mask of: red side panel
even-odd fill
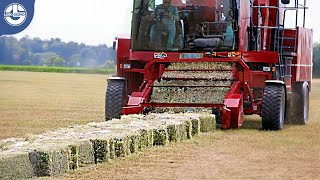
[[[296,81],[311,81],[312,77],[312,61],[313,53],[312,55],[313,47],[313,36],[312,38],[313,33],[311,29],[308,29],[299,27],[298,29],[297,48],[297,62],[295,66],[296,66]]]
[[[227,94],[225,98],[224,103],[225,107],[223,109],[222,107],[221,116],[221,128],[225,129],[236,128],[240,128],[242,125],[244,118],[243,100],[243,96],[240,92],[240,87],[241,89],[242,85],[240,81],[236,81],[238,82],[234,82],[230,90]]]
[[[250,3],[249,1],[241,0],[240,3],[240,9],[239,20],[239,51],[247,51],[248,49],[248,35],[247,28],[249,27],[250,23]]]
[[[118,37],[118,41],[117,58],[117,76],[123,76],[122,69],[120,68],[120,64],[121,64],[124,58],[128,58],[129,56],[130,51],[130,47],[131,41],[129,36],[123,36],[125,35]]]
[[[231,117],[231,110],[225,107],[223,109],[222,107],[221,116],[221,128],[224,129],[230,129]]]
[[[227,98],[226,97],[224,104],[225,104],[227,108],[231,110],[230,119],[230,121],[226,124],[226,128],[239,128],[242,126],[244,118],[243,101],[242,94],[234,94]]]

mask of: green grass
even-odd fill
[[[39,72],[48,72],[67,73],[74,73],[93,74],[113,74],[115,73],[115,69],[101,68],[94,68],[74,67],[57,67],[37,66],[27,66],[7,65],[0,65],[0,71],[20,71]]]

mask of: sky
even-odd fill
[[[132,5],[132,0],[36,0],[34,17],[32,22],[28,28],[14,37],[20,38],[27,35],[32,38],[34,37],[38,37],[42,39],[59,38],[66,42],[71,41],[93,45],[106,44],[111,47],[114,38],[122,34],[130,34],[130,28]],[[310,8],[307,12],[306,22],[307,28],[314,28],[314,41],[320,41],[320,0],[307,0],[307,4]],[[304,0],[300,0],[301,4]]]

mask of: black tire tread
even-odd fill
[[[105,117],[106,121],[110,120],[114,118],[119,119],[122,114],[123,103],[124,97],[125,87],[125,83],[121,81],[109,81],[106,92],[105,101]]]
[[[262,103],[262,128],[265,130],[280,130],[283,125],[279,120],[280,119],[281,109],[282,97],[284,93],[284,89],[283,86],[279,85],[267,85],[265,88]]]

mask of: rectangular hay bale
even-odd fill
[[[178,141],[182,141],[187,139],[187,130],[186,125],[187,124],[184,123],[176,125],[177,131],[177,139]]]
[[[68,157],[70,156],[69,151],[66,147],[65,149],[55,150],[47,150],[49,151],[43,150],[37,150],[30,152],[29,153],[29,158],[32,165],[34,175],[39,177],[44,176],[51,176],[63,174],[69,170],[69,166]]]
[[[143,129],[139,131],[140,136],[139,141],[139,148],[140,152],[141,150],[145,150],[146,148],[154,146],[153,145],[153,130],[149,130]]]
[[[177,129],[176,125],[169,125],[168,127],[167,125],[168,138],[170,142],[177,142]]]
[[[33,171],[31,163],[29,159],[29,154],[27,153],[21,153],[17,154],[12,154],[0,157],[0,179],[6,180],[19,179],[25,179],[32,178],[33,174]]]
[[[110,150],[109,141],[107,140],[101,140],[95,139],[97,140],[91,140],[93,146],[94,158],[95,164],[96,164],[108,161],[110,157]]]
[[[83,167],[88,165],[93,164],[95,163],[94,158],[94,152],[92,143],[89,141],[84,141],[86,142],[81,142],[78,146],[78,163],[79,167]]]
[[[215,130],[215,118],[210,116],[205,116],[207,117],[200,117],[200,131],[203,132],[209,132]]]
[[[168,144],[169,140],[168,134],[166,129],[154,129],[153,132],[153,145],[156,146],[160,146]]]
[[[194,119],[191,121],[192,125],[192,133],[191,131],[192,136],[195,136],[199,134],[200,132],[200,120],[198,119]]]
[[[188,139],[188,131],[189,131],[187,127],[187,124],[185,123],[181,123],[183,124],[175,124],[167,126],[168,136],[169,141],[172,142],[177,142],[182,141]]]
[[[87,141],[88,142],[83,142],[73,145],[71,145],[68,147],[70,152],[69,161],[69,168],[70,170],[74,170],[80,168],[80,167],[84,167],[90,164],[94,164],[95,162],[94,154],[93,145],[91,142]]]
[[[125,137],[115,138],[114,137],[115,145],[115,156],[118,157],[125,157],[131,154],[130,152],[129,139],[126,135]]]

